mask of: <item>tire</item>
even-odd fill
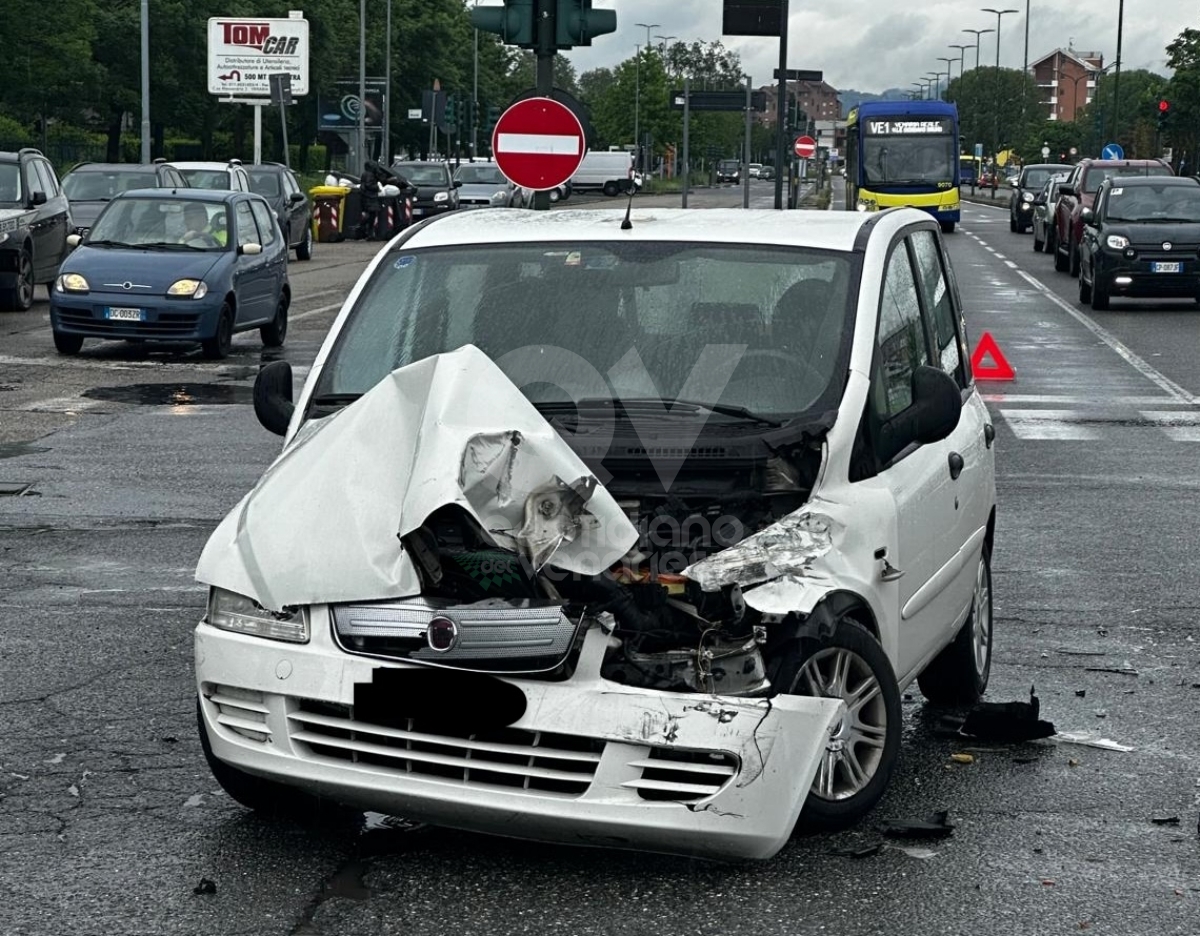
[[[1015,216],[1010,211],[1010,232],[1015,233],[1019,231],[1019,227]]]
[[[603,193],[607,196],[614,197],[620,194],[620,189],[617,183],[613,181],[607,181],[603,187]]]
[[[1091,295],[1090,299],[1091,307],[1094,311],[1107,311],[1110,307],[1110,294],[1107,287],[1101,284],[1096,278],[1095,270],[1093,265],[1092,274],[1093,280],[1091,286]]]
[[[1042,253],[1045,247],[1045,241],[1038,239],[1037,231],[1035,227],[1033,230],[1033,251],[1036,253]]]
[[[1044,248],[1046,253],[1054,254],[1056,251],[1056,244],[1055,227],[1048,225],[1046,229],[1045,237],[1046,237]]]
[[[1079,253],[1072,234],[1068,242],[1068,272],[1072,277],[1076,277],[1080,275],[1080,260]]]
[[[81,350],[84,340],[82,336],[63,333],[55,331],[53,334],[53,338],[56,349],[59,353],[68,356],[77,354]]]
[[[1054,254],[1054,267],[1057,272],[1066,272],[1068,269],[1068,259],[1060,249],[1056,239]]]
[[[955,228],[955,222],[940,222],[941,231],[945,234],[950,234],[954,232]]]
[[[202,341],[202,353],[205,358],[211,360],[221,360],[228,356],[232,345],[233,327],[233,311],[226,302],[221,308],[218,318],[216,332],[212,338]]]
[[[33,303],[34,284],[32,257],[28,249],[22,249],[18,257],[15,287],[0,292],[0,309],[20,312],[27,311],[31,308]]]
[[[989,547],[985,544],[980,558],[970,614],[955,638],[925,669],[918,677],[918,685],[925,698],[932,703],[940,705],[970,705],[978,702],[986,690],[989,679],[993,645],[992,582]]]
[[[260,327],[260,338],[265,347],[278,347],[283,345],[286,337],[288,326],[289,295],[285,292],[281,292],[274,319],[266,325]]]
[[[839,728],[838,737],[828,743],[801,814],[800,825],[808,829],[828,830],[847,827],[860,821],[876,805],[886,789],[898,759],[901,734],[901,702],[894,671],[879,642],[849,616],[839,617],[833,635],[825,641],[800,640],[784,651],[792,655],[783,668],[784,677],[780,684],[788,687],[786,694],[844,698],[852,708],[850,716]],[[846,666],[841,687],[832,683],[843,662]]]
[[[1079,301],[1083,304],[1091,303],[1093,291],[1091,284],[1085,281],[1081,271],[1078,277],[1078,289]]]
[[[311,259],[313,247],[313,239],[312,228],[311,223],[306,225],[304,238],[296,248],[296,259],[299,261],[307,261]]]
[[[552,203],[556,203],[560,201],[562,197],[561,191],[559,188],[549,189],[549,201]]]

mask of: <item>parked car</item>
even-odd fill
[[[767,180],[774,179],[775,176],[774,167],[769,165],[765,165],[760,168],[758,179]]]
[[[62,179],[62,188],[70,202],[75,234],[86,234],[106,204],[120,192],[139,188],[187,188],[189,183],[174,166],[160,160],[149,164],[84,162],[73,167]]]
[[[755,179],[760,178],[763,165],[759,163],[748,163],[748,173],[750,178]]]
[[[0,310],[25,311],[32,307],[35,284],[52,282],[61,261],[69,249],[67,238],[74,226],[69,203],[61,188],[53,166],[37,149],[24,148],[14,152],[0,152]]]
[[[227,162],[211,161],[179,161],[172,163],[185,177],[191,187],[213,190],[251,191],[249,176],[241,161],[237,159],[232,159]]]
[[[570,198],[573,190],[569,179],[568,181],[548,191],[551,203],[556,203],[560,201],[565,201]],[[530,199],[528,195],[526,197],[526,206],[530,205]]]
[[[1024,166],[1016,177],[1011,180],[1012,191],[1009,208],[1010,231],[1021,233],[1032,226],[1035,198],[1051,176],[1061,172],[1069,172],[1072,166],[1063,164],[1035,164]]]
[[[247,169],[251,191],[265,198],[275,213],[281,229],[285,235],[289,250],[294,248],[297,260],[304,261],[311,259],[313,248],[313,213],[310,201],[292,170],[283,164],[272,162],[252,165]]]
[[[1031,223],[1033,239],[1033,248],[1035,252],[1054,253],[1054,236],[1053,217],[1060,187],[1069,176],[1069,172],[1060,172],[1053,175],[1048,179],[1034,198]]]
[[[1200,302],[1200,183],[1192,178],[1110,177],[1101,184],[1093,207],[1082,209],[1083,235],[1080,241],[1079,299],[1096,310],[1108,309],[1111,297],[1186,298]]]
[[[1061,186],[1059,198],[1054,210],[1055,269],[1077,277],[1079,273],[1079,257],[1078,246],[1082,237],[1082,209],[1093,207],[1095,195],[1104,180],[1111,177],[1125,178],[1143,176],[1170,176],[1174,174],[1169,164],[1161,160],[1104,160],[1091,158],[1082,160],[1076,165],[1067,181]]]
[[[448,164],[440,161],[408,161],[393,163],[392,170],[417,189],[413,205],[413,218],[419,218],[442,214],[459,208],[459,189],[463,186],[453,178]]]
[[[455,172],[453,177],[455,181],[461,183],[459,193],[459,205],[463,208],[512,207],[523,207],[526,199],[525,190],[515,185],[506,178],[495,163],[489,162],[462,163]]]
[[[256,411],[264,426],[284,436],[284,451],[266,476],[212,534],[196,573],[210,587],[207,612],[194,633],[201,745],[217,780],[239,803],[269,812],[302,792],[435,824],[529,838],[728,857],[769,858],[797,825],[834,828],[865,817],[889,785],[902,739],[901,691],[914,680],[934,702],[973,703],[988,684],[992,644],[990,557],[996,520],[991,418],[972,380],[957,286],[935,220],[909,208],[876,214],[836,213],[811,226],[774,211],[656,209],[622,229],[626,210],[460,215],[412,227],[379,253],[326,339],[293,407],[291,364],[273,361],[257,374]]]
[[[85,238],[73,234],[69,239],[76,249],[64,260],[51,292],[50,317],[55,346],[61,354],[76,355],[87,338],[189,342],[199,342],[206,358],[219,359],[228,355],[234,332],[258,328],[264,345],[281,346],[286,334],[290,290],[287,267],[287,247],[272,209],[261,196],[231,191],[144,189],[121,193],[108,203]]]
[[[626,151],[590,151],[585,154],[579,168],[570,179],[573,191],[581,193],[599,191],[608,196],[615,196],[628,189],[635,178],[635,172],[633,154]]]
[[[741,163],[737,160],[722,160],[717,163],[716,178],[718,183],[731,182],[736,183],[741,180]]]

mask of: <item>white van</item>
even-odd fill
[[[572,190],[577,192],[602,191],[605,195],[614,196],[618,195],[626,181],[634,178],[633,153],[621,151],[612,152],[590,151],[585,156],[579,168],[571,179]]]

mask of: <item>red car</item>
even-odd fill
[[[1172,176],[1174,172],[1168,163],[1157,159],[1121,160],[1083,159],[1075,167],[1067,181],[1060,186],[1058,200],[1054,208],[1055,270],[1068,272],[1073,276],[1078,276],[1080,264],[1078,247],[1083,235],[1082,210],[1093,207],[1096,194],[1104,180],[1111,177],[1132,176]]]

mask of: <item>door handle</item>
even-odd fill
[[[964,461],[961,455],[956,452],[951,452],[948,458],[949,467],[951,478],[955,480],[959,477],[964,467]]]

